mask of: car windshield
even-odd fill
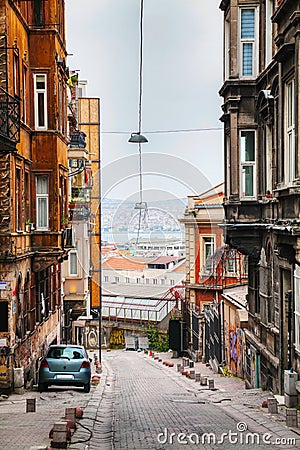
[[[55,348],[50,348],[48,354],[47,353],[47,358],[51,358],[58,359],[62,358],[73,359],[82,359],[86,356],[83,355],[82,349],[78,348],[66,347],[53,347]]]

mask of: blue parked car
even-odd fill
[[[48,350],[45,357],[41,361],[39,371],[39,375],[38,388],[40,392],[47,390],[49,385],[72,386],[83,386],[84,392],[88,393],[90,391],[91,369],[90,361],[91,362],[84,347],[76,345],[51,345]]]

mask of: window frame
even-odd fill
[[[22,231],[22,210],[23,206],[22,185],[22,171],[20,167],[16,167],[15,188],[15,198],[16,204],[15,208],[16,226],[16,231]]]
[[[69,253],[68,263],[69,261],[68,269],[68,273],[70,277],[77,277],[79,276],[78,265],[78,253],[77,246],[75,249],[71,249]],[[73,261],[74,263],[75,261],[76,271],[73,271],[71,270],[72,266],[72,259],[74,256],[75,258]]]
[[[295,80],[296,79],[292,78],[285,83],[284,90],[284,180],[285,184],[289,185],[295,180],[296,174],[296,145],[295,132],[296,128],[295,119]]]
[[[239,161],[240,169],[239,167],[240,177],[240,196],[242,200],[252,200],[256,199],[257,193],[256,167],[257,154],[256,156],[257,143],[256,141],[257,137],[256,130],[252,129],[241,129],[239,132]],[[253,133],[254,135],[253,141],[254,145],[254,160],[242,160],[242,133]],[[246,176],[243,183],[243,169],[246,167],[253,167],[252,177],[253,195],[246,195],[246,192],[242,192],[245,185],[246,187]]]
[[[240,74],[240,78],[247,79],[252,79],[257,77],[258,71],[259,47],[259,10],[258,6],[240,6],[239,9],[239,15],[238,38],[239,70]],[[254,10],[254,36],[252,37],[242,38],[242,12],[246,10]],[[251,75],[248,74],[244,75],[244,51],[245,45],[252,45],[252,71]]]
[[[299,354],[300,352],[300,266],[296,264],[295,266],[294,273],[294,320],[295,334],[294,341],[295,349]]]
[[[216,239],[215,235],[204,235],[206,236],[201,236],[202,260],[202,264],[201,265],[203,274],[211,271],[211,269],[207,268],[207,261],[209,257],[213,256],[214,253],[216,249]],[[206,250],[209,246],[212,247],[212,251],[208,256]]]
[[[272,60],[273,47],[272,49],[273,40],[272,34],[273,32],[273,25],[271,19],[271,18],[274,12],[274,7],[273,0],[266,0],[266,5],[265,9],[266,13],[265,20],[265,67],[267,67],[270,63]]]
[[[45,174],[39,174],[37,175],[36,176],[35,182],[36,190],[36,229],[39,230],[49,230],[49,175]],[[39,223],[39,210],[40,212],[39,201],[41,199],[46,199],[46,221],[45,219],[46,225],[44,226],[40,226]],[[47,180],[47,193],[38,193],[38,188],[37,190],[38,183],[38,179],[41,178],[46,178]]]
[[[34,107],[35,129],[38,130],[46,130],[48,129],[48,125],[47,102],[47,74],[45,73],[35,73],[34,76]],[[40,112],[39,95],[43,94],[41,95],[43,95],[43,112],[42,112],[44,124],[43,125],[39,125],[40,117]],[[37,85],[37,78],[39,77],[44,77],[45,88],[38,88]]]

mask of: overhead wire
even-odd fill
[[[139,68],[139,97],[138,120],[138,131],[141,135],[142,125],[142,104],[143,82],[143,26],[144,4],[144,0],[141,0],[140,7],[140,50],[139,57],[140,55]],[[142,149],[141,142],[138,143],[139,157],[139,197],[140,203],[139,214],[137,235],[136,242],[136,249],[138,244],[140,235],[142,219],[143,192],[142,167]]]
[[[161,130],[144,130],[145,134],[163,134],[182,133],[192,133],[196,132],[215,131],[221,131],[225,129],[222,127],[207,127],[205,128],[185,129],[181,129]],[[101,131],[102,134],[113,134],[128,135],[130,131]]]

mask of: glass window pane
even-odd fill
[[[288,91],[287,98],[288,105],[287,110],[287,117],[288,127],[292,127],[294,124],[294,117],[293,111],[294,113],[293,100],[293,82],[290,82],[287,87]]]
[[[48,226],[47,219],[48,206],[47,203],[47,198],[38,198],[37,200],[37,204],[38,208],[37,215],[38,227],[46,227]]]
[[[37,75],[36,78],[36,88],[39,89],[45,89],[45,76],[43,75]]]
[[[37,194],[48,194],[48,176],[38,176],[36,180],[37,180],[37,184],[36,188]]]
[[[254,9],[243,9],[241,12],[241,38],[244,39],[254,38],[255,28],[255,13]]]
[[[243,196],[253,196],[254,194],[254,181],[253,176],[254,170],[253,166],[242,166],[242,192]]]
[[[38,93],[38,126],[41,127],[45,126],[45,112],[44,93]]]
[[[244,43],[243,46],[243,60],[242,75],[245,76],[252,76],[253,74],[253,44],[251,43]]]
[[[241,150],[240,148],[241,154],[241,161],[243,162],[250,161],[254,162],[255,160],[255,147],[254,143],[255,133],[254,131],[242,131],[241,134],[241,142],[240,140],[241,146]]]
[[[75,275],[77,275],[77,253],[75,252],[70,252],[70,274]]]

